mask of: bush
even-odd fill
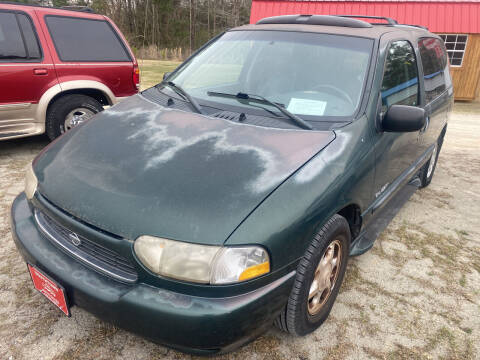
[[[159,48],[155,45],[149,45],[149,46],[138,48],[132,48],[136,57],[141,59],[158,60],[183,61],[188,57],[189,53],[188,49],[180,48],[182,47],[172,48]]]

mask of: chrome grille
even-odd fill
[[[35,218],[39,228],[43,234],[49,238],[52,242],[74,257],[101,272],[118,280],[126,282],[135,282],[137,279],[137,273],[134,267],[129,260],[110,249],[104,247],[86,238],[71,231],[40,210],[35,209]]]

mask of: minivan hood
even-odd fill
[[[336,137],[332,131],[310,131],[267,128],[234,123],[224,120],[167,108],[151,102],[140,95],[135,95],[69,132],[50,145],[35,161],[34,166],[39,182],[38,191],[51,202],[70,214],[101,229],[132,240],[144,234],[197,243],[220,245],[257,205],[288,177]],[[257,239],[245,239],[246,244]]]

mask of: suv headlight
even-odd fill
[[[24,189],[27,199],[32,199],[37,189],[37,186],[38,182],[35,174],[33,170],[32,164],[30,164],[27,169],[25,177],[25,189]]]
[[[150,236],[141,236],[134,242],[134,248],[136,255],[142,264],[156,274],[177,279],[199,283],[222,284],[235,283],[255,278],[270,271],[270,264],[267,252],[262,248],[258,246],[232,247],[224,247],[193,244]]]

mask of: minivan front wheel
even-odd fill
[[[67,131],[91,118],[97,113],[103,110],[102,105],[92,97],[80,94],[70,94],[62,97],[55,101],[49,108],[46,121],[46,132],[49,138],[52,140],[61,135]]]
[[[295,282],[285,309],[275,321],[275,325],[283,330],[296,335],[305,335],[317,329],[327,318],[335,301],[345,273],[348,259],[351,236],[348,222],[345,218],[337,214],[332,217],[314,236],[311,243],[298,266]]]

